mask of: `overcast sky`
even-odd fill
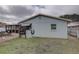
[[[7,6],[0,5],[0,21],[9,22],[13,23],[17,22],[21,20],[23,20],[29,16],[37,13],[42,13],[51,14],[53,16],[58,16],[66,14],[71,14],[75,13],[79,14],[79,5],[41,5],[43,6],[39,5],[8,5],[10,6],[6,5]]]

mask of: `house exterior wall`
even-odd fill
[[[67,39],[67,22],[66,21],[58,20],[46,17],[40,16],[38,17],[37,17],[32,20],[22,23],[23,24],[28,24],[32,23],[32,30],[33,30],[36,32],[31,36],[36,37],[41,37],[54,38],[63,38]],[[56,29],[52,29],[51,31],[51,24],[56,24]]]

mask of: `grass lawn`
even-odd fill
[[[55,54],[53,53],[57,54],[55,53],[59,54],[64,53],[79,53],[79,40],[72,40],[58,39],[51,39],[37,38],[26,39],[24,38],[18,38],[11,40],[1,43],[0,44],[0,53],[3,54],[22,54],[31,53],[29,54],[38,53],[36,54],[43,53],[41,54],[45,53],[43,54],[50,53],[48,54],[52,53]]]

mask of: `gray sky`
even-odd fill
[[[79,14],[79,5],[41,5],[43,6],[37,5],[7,5],[3,6],[5,5],[0,5],[0,21],[12,23],[19,22],[17,21],[23,20],[29,16],[34,14],[39,13],[51,14],[53,16],[58,16],[66,14],[71,14],[75,13]]]

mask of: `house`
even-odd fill
[[[20,25],[16,24],[8,24],[4,27],[6,27],[6,32],[13,33],[19,33],[19,29]]]
[[[8,33],[19,33],[20,24],[19,26],[18,23],[19,22],[14,22],[10,21],[6,22],[8,21],[4,22],[6,21],[1,21],[0,24],[0,32],[3,32],[4,31]]]
[[[2,22],[0,22],[0,27],[5,27],[6,23]]]
[[[6,23],[2,22],[0,22],[0,32],[2,32],[7,31],[5,29]]]
[[[79,22],[72,22],[68,24],[68,31],[70,35],[75,36],[78,38],[79,38]]]
[[[25,26],[26,28],[26,36],[29,37],[38,37],[51,38],[63,38],[67,39],[68,37],[67,32],[67,28],[68,22],[69,22],[72,20],[60,18],[51,16],[52,15],[41,14],[38,14],[34,15],[18,23],[22,26]]]

